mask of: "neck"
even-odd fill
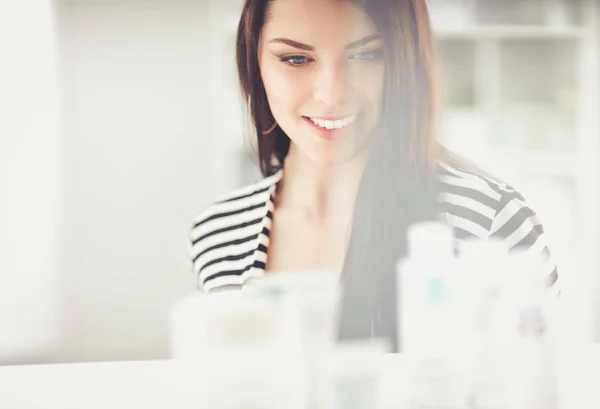
[[[359,185],[365,164],[364,156],[359,155],[354,159],[342,164],[325,165],[317,164],[306,156],[292,143],[285,161],[282,183],[277,195],[277,205],[309,221],[325,225],[340,226],[345,226],[349,224],[352,216]]]

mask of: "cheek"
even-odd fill
[[[374,67],[363,71],[358,86],[365,101],[369,104],[371,115],[378,115],[380,111],[383,100],[384,91],[385,71],[384,67]]]
[[[261,74],[265,89],[272,112],[275,115],[289,109],[297,107],[302,101],[303,92],[302,81],[298,81],[291,69],[287,69],[274,66],[272,63],[267,63],[261,71]]]

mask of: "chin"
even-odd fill
[[[355,150],[349,151],[340,150],[332,152],[333,151],[323,152],[315,152],[310,156],[313,161],[317,164],[323,166],[331,166],[342,165],[351,162],[359,156],[361,152],[360,150]]]
[[[312,136],[309,138],[291,138],[293,144],[290,153],[293,151],[295,156],[303,157],[316,165],[323,166],[331,166],[342,165],[354,161],[368,150],[368,140],[347,139],[334,142],[324,142],[321,140],[315,140]]]

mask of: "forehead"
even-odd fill
[[[345,43],[377,32],[376,28],[370,17],[359,7],[354,4],[349,0],[273,0],[269,7],[269,12],[260,37],[267,39],[284,35],[295,40],[316,44],[324,42],[338,41]]]

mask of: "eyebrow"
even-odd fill
[[[296,48],[308,51],[314,51],[315,48],[313,46],[296,41],[291,39],[285,38],[276,38],[269,41],[268,43],[282,43],[290,46]],[[358,47],[367,44],[380,38],[379,34],[373,34],[363,38],[353,41],[346,45],[344,49],[350,49]]]

